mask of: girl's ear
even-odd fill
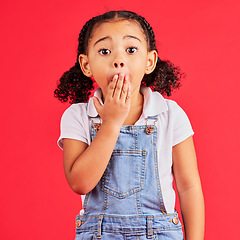
[[[92,77],[92,75],[91,70],[89,65],[88,56],[84,54],[80,54],[79,57],[79,63],[82,71],[84,75],[88,77]]]
[[[158,55],[156,51],[157,50],[153,50],[149,52],[148,55],[147,63],[146,68],[145,74],[149,74],[153,72],[156,66],[157,61],[158,57]]]

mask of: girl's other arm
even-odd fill
[[[173,170],[180,202],[180,205],[183,219],[185,232],[185,240],[203,240],[204,238],[205,213],[204,206],[204,202],[200,179],[198,171],[196,155],[192,136],[173,147]]]
[[[77,140],[69,139],[63,139],[63,155],[64,171],[68,182],[71,188],[77,193],[82,195],[86,194],[94,188],[100,179],[107,166],[108,162],[110,158],[119,134],[119,130],[115,127],[108,126],[103,123],[91,144],[89,146],[85,143]]]
[[[119,135],[120,129],[128,114],[130,107],[130,96],[129,83],[126,77],[120,74],[118,78],[116,75],[109,84],[104,103],[102,106],[97,99],[94,99],[95,106],[102,120],[102,124],[91,144],[88,146],[87,144],[77,140],[69,139],[63,139],[63,156],[64,170],[68,183],[75,192],[82,195],[91,191],[97,184],[101,178],[107,166]]]

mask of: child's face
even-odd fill
[[[137,90],[139,92],[140,85],[144,75],[149,70],[149,66],[154,63],[154,59],[149,58],[157,58],[156,51],[154,53],[148,52],[146,38],[139,24],[133,21],[123,20],[118,21],[105,22],[94,29],[88,45],[88,55],[80,55],[79,60],[84,73],[92,76],[102,90],[104,96],[105,96],[109,82],[112,80],[113,76],[120,73],[124,73],[125,77],[128,74],[131,87],[131,93]]]

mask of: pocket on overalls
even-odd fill
[[[102,181],[102,187],[101,185],[102,190],[118,198],[124,198],[128,196],[144,189],[145,167],[146,151],[142,150],[131,150],[133,149],[126,150],[118,149],[113,151],[111,158],[103,176]]]

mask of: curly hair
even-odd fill
[[[130,20],[135,21],[139,23],[146,37],[148,47],[148,51],[157,50],[156,45],[155,35],[152,28],[145,18],[133,12],[127,11],[110,11],[98,16],[94,17],[87,22],[83,27],[79,35],[78,42],[77,59],[75,65],[68,71],[64,72],[58,83],[57,87],[54,92],[54,96],[62,102],[66,102],[69,100],[70,104],[82,102],[87,102],[89,98],[90,92],[93,88],[93,83],[92,79],[84,75],[80,67],[78,60],[80,54],[87,54],[88,48],[88,43],[94,28],[104,22],[110,21],[115,18]],[[146,86],[151,87],[152,90],[157,91],[164,95],[171,96],[173,89],[176,89],[180,87],[180,81],[183,76],[186,76],[180,71],[179,67],[174,66],[174,64],[169,61],[163,61],[158,57],[157,63],[154,71],[150,74],[145,74],[141,83],[141,84]]]

